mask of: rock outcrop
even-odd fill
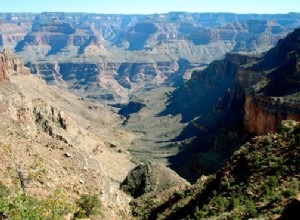
[[[41,21],[35,24],[34,23],[33,31],[27,34],[24,38],[24,40],[20,41],[16,47],[16,51],[20,52],[30,45],[37,46],[47,46],[48,50],[44,51],[46,57],[47,56],[59,53],[64,49],[73,47],[77,49],[77,53],[82,53],[85,48],[93,44],[97,45],[101,45],[101,35],[98,31],[87,25],[84,28],[82,25],[80,30],[73,27],[71,23],[60,20],[56,18],[52,18],[52,20],[45,22]]]
[[[9,79],[9,75],[13,74],[16,75],[29,75],[29,69],[25,67],[24,66],[22,59],[18,57],[9,50],[8,49],[4,49],[3,52],[0,53],[0,81],[7,80]]]
[[[263,134],[269,132],[273,132],[277,131],[280,126],[282,120],[291,119],[296,121],[300,121],[300,106],[299,104],[281,101],[280,98],[266,96],[253,94],[247,94],[245,102],[245,112],[244,121],[246,128],[250,133]]]
[[[3,54],[1,54],[0,57],[0,81],[3,81],[8,79],[8,75],[6,65],[5,58]]]
[[[249,131],[261,133],[275,131],[282,119],[293,119],[297,120],[299,117],[299,88],[300,84],[299,75],[300,68],[299,67],[300,46],[299,41],[300,29],[296,29],[283,40],[279,41],[278,46],[268,52],[264,55],[257,55],[227,54],[223,60],[213,61],[204,71],[195,71],[192,75],[191,80],[173,94],[165,114],[170,113],[175,115],[181,113],[183,116],[183,122],[189,121],[200,115],[203,117],[206,113],[211,115],[214,108],[225,110],[231,109],[238,103],[243,104],[245,101],[245,117],[244,122]],[[204,117],[203,121],[209,126],[208,117]],[[264,109],[264,112],[259,113],[260,109]],[[202,102],[206,102],[206,105],[201,105]],[[268,119],[267,115],[273,119]],[[260,126],[260,131],[256,130]],[[265,121],[264,116],[267,116]],[[216,118],[211,119],[216,121]]]
[[[185,186],[190,184],[182,178],[172,170],[162,164],[147,162],[139,165],[132,170],[130,172],[120,186],[122,190],[130,194],[135,198],[139,197],[147,193],[152,192],[159,192],[173,186]]]

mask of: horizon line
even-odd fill
[[[274,15],[278,14],[282,15],[287,14],[300,14],[300,12],[291,11],[287,12],[275,12],[269,13],[271,12],[266,13],[252,12],[228,12],[222,11],[218,12],[212,11],[200,12],[180,11],[159,12],[149,13],[117,13],[97,12],[90,12],[70,11],[51,11],[31,12],[18,11],[20,12],[13,11],[9,11],[5,12],[0,11],[0,14],[14,14],[12,13],[19,14],[34,14],[53,13],[61,13],[80,14],[93,14],[112,15],[157,15],[162,14],[179,13],[198,14],[232,14],[245,15],[249,14],[260,15]]]

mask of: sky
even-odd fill
[[[142,14],[165,13],[173,11],[200,12],[222,12],[245,13],[277,13],[300,12],[300,5],[299,0],[0,0],[0,12],[34,12],[36,13],[49,11],[54,12],[82,12],[124,14]]]

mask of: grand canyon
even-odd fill
[[[53,12],[38,13],[0,13],[0,22],[0,190],[0,219],[221,219],[298,219],[293,217],[300,205],[300,150],[300,13],[270,14],[201,13],[173,12],[161,14],[138,15]],[[98,211],[91,214],[81,204],[82,195],[96,196]]]

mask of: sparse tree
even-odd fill
[[[89,218],[92,212],[97,210],[100,206],[100,202],[99,198],[95,195],[85,194],[83,194],[76,202],[79,207],[84,211],[86,216]]]

